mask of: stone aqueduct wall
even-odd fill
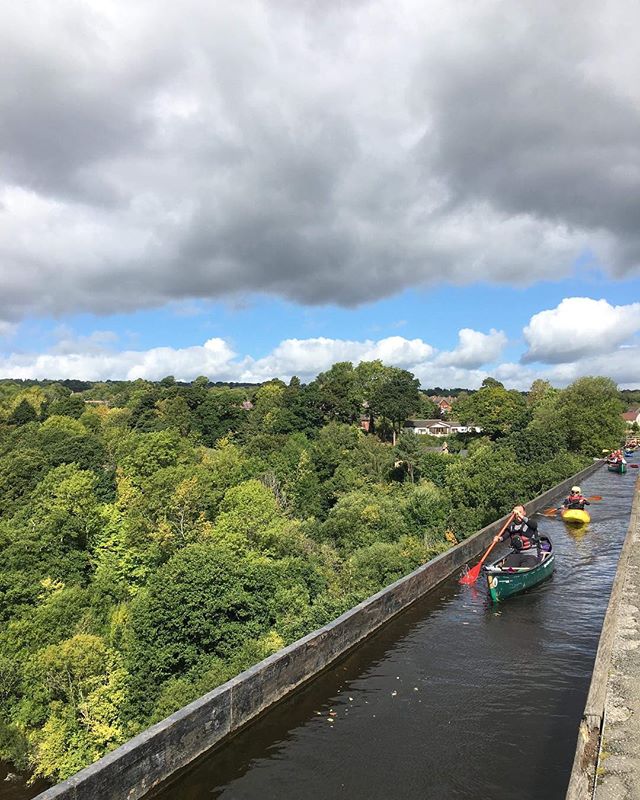
[[[489,525],[451,549],[375,594],[328,624],[276,653],[141,733],[120,747],[70,778],[38,795],[37,800],[138,800],[153,788],[329,666],[389,620],[483,551],[505,521],[505,517]],[[526,504],[528,514],[552,504],[554,498],[598,469],[603,463],[599,461]]]
[[[607,692],[611,673],[613,669],[614,648],[616,636],[622,624],[621,619],[625,583],[634,567],[631,563],[634,543],[640,532],[640,478],[637,478],[629,525],[620,555],[600,636],[588,694],[578,733],[573,766],[565,800],[590,800],[594,795],[597,767],[602,746],[602,737],[606,720]],[[640,796],[639,792],[624,795],[628,797]],[[609,794],[603,788],[603,796],[615,796]]]

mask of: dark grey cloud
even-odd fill
[[[91,5],[66,1],[42,3],[9,5],[0,32],[3,61],[0,115],[0,320],[13,321],[28,315],[123,311],[188,298],[236,296],[259,290],[305,303],[359,304],[416,285],[486,281],[520,284],[568,275],[577,256],[590,249],[612,275],[637,271],[640,258],[640,120],[636,79],[640,59],[632,35],[640,14],[632,2],[609,4],[480,2],[464,6],[415,0],[318,4],[256,1],[239,4],[212,4],[197,0],[161,10],[152,2]]]
[[[43,3],[27,4],[12,11],[4,10],[5,22],[0,38],[3,55],[3,80],[0,92],[3,114],[0,129],[0,156],[3,181],[62,200],[93,203],[126,201],[110,180],[108,163],[144,149],[153,135],[154,120],[147,113],[146,102],[168,77],[177,60],[169,48],[157,52],[144,41],[136,40],[139,50],[130,49],[122,35],[123,17],[119,25],[87,4],[61,2],[57,11]]]
[[[604,73],[608,46],[629,47],[631,41],[608,42],[599,26],[605,22],[592,3],[552,4],[542,2],[536,12],[509,24],[503,4],[481,22],[484,35],[478,36],[466,59],[456,50],[450,58],[427,58],[430,69],[429,81],[423,86],[434,121],[434,139],[425,143],[430,168],[443,177],[452,194],[452,204],[466,205],[472,197],[508,214],[522,214],[584,230],[609,232],[618,247],[608,266],[619,273],[640,265],[640,107],[631,74],[616,82]],[[609,23],[621,26],[629,4],[609,4]]]

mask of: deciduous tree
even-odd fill
[[[625,425],[621,415],[625,409],[624,405],[619,396],[616,385],[611,379],[603,377],[585,377],[577,380],[562,392],[558,401],[558,418],[557,423],[566,434],[569,449],[588,456],[600,456],[603,449],[617,448],[624,433]]]

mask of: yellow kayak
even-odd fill
[[[560,511],[563,521],[570,524],[585,524],[590,522],[590,515],[585,510],[575,509],[564,509]]]

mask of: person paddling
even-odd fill
[[[608,459],[607,458],[608,463],[615,464],[621,463],[626,464],[626,461],[623,455],[622,450],[619,449],[612,452]]]
[[[584,510],[585,505],[590,505],[590,502],[582,495],[580,486],[573,486],[569,495],[563,501],[562,509],[573,509]]]
[[[502,535],[495,535],[494,542],[505,541],[508,536],[513,551],[503,561],[503,567],[519,567],[524,566],[529,567],[533,566],[541,560],[541,547],[537,521],[528,518],[523,505],[518,505],[513,510],[513,519]],[[531,551],[534,546],[536,550],[536,556]]]

